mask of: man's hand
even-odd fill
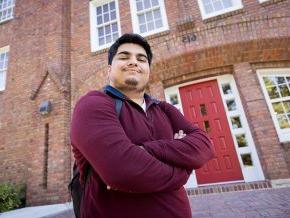
[[[174,134],[174,139],[180,139],[186,136],[186,134],[182,131],[184,130],[179,130],[179,132]]]

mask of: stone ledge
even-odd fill
[[[278,179],[276,180],[271,180],[271,184],[273,188],[279,188],[290,187],[290,179]]]
[[[236,183],[228,184],[210,185],[205,187],[201,187],[192,189],[187,189],[186,191],[188,195],[201,195],[205,194],[222,193],[227,192],[242,191],[247,190],[264,189],[268,189],[272,188],[272,185],[270,181],[266,180],[267,181],[262,181],[247,183]]]

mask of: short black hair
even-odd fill
[[[142,35],[131,33],[126,33],[117,39],[111,46],[108,52],[108,64],[111,65],[113,59],[116,54],[118,49],[122,44],[129,43],[137,44],[144,48],[145,52],[146,52],[149,64],[150,66],[152,61],[153,56],[150,45],[149,44],[146,39],[141,36]]]

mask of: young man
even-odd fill
[[[145,39],[136,34],[125,34],[114,43],[109,50],[108,59],[108,71],[109,85],[105,87],[105,91],[91,91],[79,100],[74,109],[71,126],[71,141],[76,162],[81,174],[81,182],[84,183],[85,171],[89,165],[92,169],[91,175],[86,182],[85,191],[81,207],[81,217],[104,218],[191,218],[191,211],[188,199],[183,186],[187,181],[192,170],[200,167],[213,157],[213,151],[211,143],[205,132],[188,122],[176,108],[165,102],[156,101],[144,92],[148,83],[152,58],[151,48]],[[115,98],[121,99],[123,103],[120,114],[116,113]]]

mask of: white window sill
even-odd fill
[[[215,17],[226,14],[232,12],[239,10],[243,8],[243,5],[240,5],[235,7],[229,8],[225,10],[220,11],[209,14],[206,14],[202,13],[202,19],[204,20]]]
[[[0,25],[4,23],[8,22],[14,18],[13,16],[7,19],[3,20],[0,21]]]

